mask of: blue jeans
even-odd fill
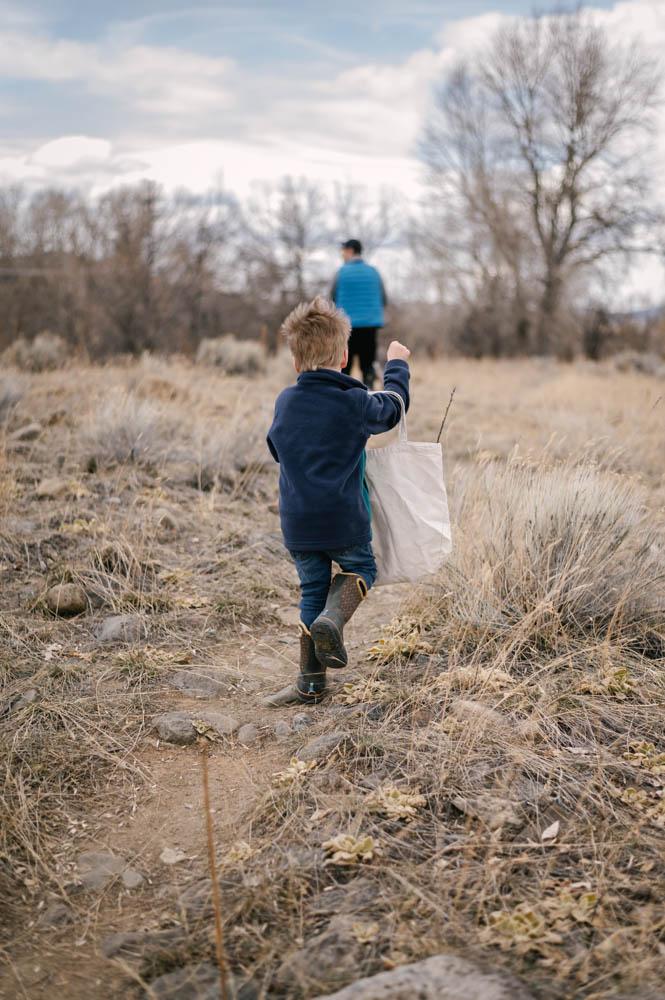
[[[301,595],[300,609],[302,622],[308,628],[324,609],[331,581],[332,562],[338,563],[343,572],[355,574],[362,577],[369,590],[374,582],[377,570],[371,544],[367,544],[336,551],[291,551],[290,554],[294,560],[300,581]]]

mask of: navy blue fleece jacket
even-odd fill
[[[300,373],[295,385],[284,390],[276,400],[274,419],[267,438],[269,449],[280,466],[279,488],[281,525],[286,547],[293,551],[328,551],[345,549],[372,541],[369,504],[364,484],[365,448],[370,436],[390,430],[399,422],[401,409],[398,399],[381,392],[372,395],[360,381],[329,368]],[[386,363],[383,388],[398,392],[409,409],[409,366],[404,360],[393,360]]]

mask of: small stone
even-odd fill
[[[332,994],[318,995],[317,1000],[413,1000],[416,996],[420,1000],[534,1000],[534,996],[520,980],[505,971],[490,968],[452,954],[444,954],[410,964],[400,966],[390,971],[361,979]]]
[[[168,847],[164,847],[160,855],[160,861],[164,864],[172,866],[188,859],[186,853],[179,848],[173,848],[166,846]]]
[[[135,869],[127,868],[122,874],[121,878],[125,888],[130,890],[138,888],[144,883],[145,879],[143,875]]]
[[[87,610],[88,603],[85,591],[79,585],[70,583],[54,585],[46,592],[45,602],[48,609],[53,613],[60,616],[71,616],[81,614]]]
[[[42,480],[36,487],[35,494],[38,499],[55,499],[64,497],[75,493],[72,484],[69,480],[55,477],[51,477]]]
[[[287,953],[276,973],[276,982],[280,987],[288,989],[291,983],[302,981],[315,969],[316,981],[322,988],[333,988],[348,980],[360,964],[362,957],[362,948],[353,931],[354,918],[343,915],[336,915],[320,933],[308,938],[304,946]]]
[[[212,728],[219,736],[230,736],[240,729],[240,724],[234,717],[221,713],[206,710],[196,714],[195,718],[202,721]]]
[[[320,736],[307,744],[298,751],[296,755],[298,760],[305,762],[324,758],[328,756],[341,744],[349,737],[349,733],[344,731],[337,731]]]
[[[507,728],[509,723],[505,717],[495,710],[481,703],[462,699],[458,699],[453,702],[451,709],[452,714],[458,719],[472,723],[476,723],[495,730],[503,730]]]
[[[122,873],[126,866],[124,860],[110,852],[87,851],[82,853],[77,860],[77,864],[80,874],[80,881],[84,889],[94,890],[103,888],[111,878]]]
[[[147,627],[139,615],[126,614],[124,615],[115,615],[107,617],[96,630],[95,635],[100,642],[136,642],[147,637]]]
[[[294,715],[292,722],[293,729],[298,732],[311,726],[314,722],[314,718],[306,712],[301,712]]]
[[[520,722],[517,727],[517,731],[522,738],[527,742],[534,743],[543,741],[544,735],[540,724],[536,718],[528,718]]]
[[[220,672],[213,674],[209,672],[203,674],[199,668],[177,670],[169,679],[173,685],[184,693],[196,698],[208,698],[217,697],[229,693],[233,686],[227,675]]]
[[[518,829],[524,825],[524,819],[516,810],[517,804],[510,800],[486,793],[473,797],[456,796],[451,798],[451,802],[459,811],[468,816],[483,821],[491,831],[507,827]]]
[[[182,944],[186,936],[184,931],[180,928],[168,928],[158,931],[119,932],[111,934],[102,939],[100,946],[102,953],[105,957],[110,958],[120,956],[125,959],[134,960],[157,956],[160,952],[169,951]]]
[[[155,522],[161,534],[174,534],[178,533],[180,526],[178,521],[174,514],[165,508],[159,508],[155,513]]]
[[[41,926],[48,927],[54,927],[63,926],[72,923],[74,919],[73,913],[70,907],[64,903],[59,901],[51,903],[41,914],[38,921]]]
[[[14,694],[0,711],[0,718],[11,715],[37,700],[39,694],[37,689],[31,688],[22,693],[18,693]]]
[[[277,692],[263,697],[260,703],[265,707],[279,707],[290,704],[301,703],[297,692],[294,685],[288,685]]]
[[[218,1000],[220,993],[220,974],[216,966],[208,962],[203,962],[196,965],[187,966],[165,974],[151,981],[150,986],[150,994],[153,1000]],[[227,982],[229,996],[242,1000],[255,1000],[259,995],[257,990],[250,984],[241,987],[234,984],[233,977],[228,977]]]
[[[278,720],[274,726],[274,734],[278,740],[283,740],[289,738],[292,734],[292,730],[288,722],[284,720]]]
[[[12,433],[11,437],[11,441],[16,442],[32,441],[39,437],[42,432],[42,428],[40,424],[35,422],[25,425]]]
[[[154,718],[153,723],[161,740],[179,745],[188,745],[194,743],[197,738],[197,733],[188,714],[182,711],[165,713]]]
[[[243,745],[248,746],[256,742],[259,738],[259,732],[256,726],[251,723],[242,725],[238,732],[238,741]]]

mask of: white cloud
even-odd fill
[[[85,43],[36,35],[25,30],[0,30],[0,78],[56,82],[78,82],[84,91],[113,98],[130,105],[134,111],[167,116],[198,115],[217,108],[228,107],[232,101],[232,91],[227,80],[234,64],[230,59],[213,58],[173,47],[137,45],[126,47],[116,45]]]
[[[107,140],[91,138],[83,136],[70,136],[51,141],[40,147],[32,157],[32,164],[50,169],[60,169],[67,170],[98,166],[108,161],[111,154],[111,143]]]

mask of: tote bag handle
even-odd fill
[[[398,400],[400,405],[401,413],[399,424],[399,439],[400,443],[404,443],[408,441],[408,437],[406,419],[406,412],[404,400],[400,394],[393,390],[386,389],[382,390],[378,390],[371,393],[372,395],[385,394],[392,396]]]

